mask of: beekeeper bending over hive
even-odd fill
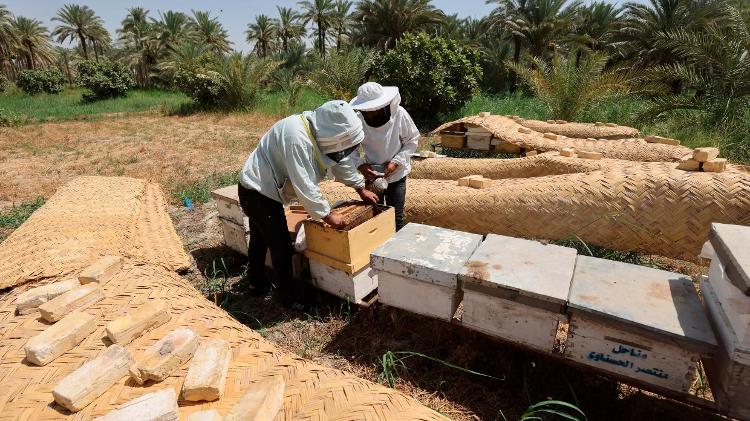
[[[293,245],[289,235],[283,205],[296,199],[314,219],[321,219],[333,227],[340,227],[343,223],[342,217],[336,213],[322,196],[318,184],[330,169],[337,180],[356,189],[363,201],[375,204],[378,199],[377,195],[365,189],[365,181],[350,156],[364,138],[361,121],[350,105],[343,101],[329,101],[313,111],[290,116],[274,124],[262,138],[245,163],[240,175],[238,190],[241,207],[249,219],[250,231],[247,276],[246,281],[252,295],[264,295],[270,288],[271,284],[265,275],[265,254],[270,247],[273,270],[278,294],[286,306],[302,302],[302,286],[294,281],[292,267]]]
[[[363,120],[364,138],[362,144],[364,151],[364,158],[355,156],[358,160],[358,169],[369,181],[378,178],[379,174],[373,170],[373,164],[382,167],[388,186],[381,198],[381,203],[394,207],[397,231],[404,226],[404,208],[406,193],[406,179],[411,170],[411,155],[416,152],[419,136],[419,132],[408,112],[400,104],[401,98],[397,87],[383,86],[374,82],[367,82],[359,88],[356,96],[350,103],[354,109],[360,111]]]

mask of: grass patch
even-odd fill
[[[287,95],[278,91],[268,91],[263,93],[260,98],[255,111],[272,116],[284,117],[290,115],[299,113],[306,110],[313,110],[317,108],[329,99],[308,88],[303,88],[298,103],[294,106],[290,107],[287,103]]]
[[[86,102],[82,100],[83,89],[77,88],[67,88],[62,93],[55,95],[50,94],[28,95],[17,89],[13,89],[0,95],[0,109],[5,109],[21,117],[28,122],[55,120],[73,120],[96,115],[111,113],[131,113],[174,108],[179,108],[181,104],[189,103],[190,99],[181,93],[159,90],[148,90],[136,89],[129,92],[127,97],[110,99],[92,102]]]
[[[173,196],[182,203],[188,198],[195,203],[206,203],[212,200],[211,191],[221,187],[239,183],[239,171],[235,172],[221,173],[213,173],[194,183],[177,185],[173,190]]]
[[[43,205],[45,201],[44,197],[39,197],[32,201],[22,203],[18,205],[14,205],[9,209],[0,211],[0,241],[4,240],[8,234],[17,228],[22,224],[30,217],[32,213]]]

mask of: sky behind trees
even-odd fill
[[[277,16],[276,5],[297,8],[297,0],[178,0],[103,0],[95,1],[57,0],[0,0],[0,4],[5,4],[12,13],[41,20],[50,31],[56,26],[51,20],[59,8],[68,3],[75,3],[90,6],[105,22],[105,26],[116,39],[116,30],[125,16],[128,8],[139,6],[150,10],[150,16],[158,18],[158,12],[170,10],[186,12],[190,14],[190,10],[209,10],[212,16],[216,16],[227,29],[234,49],[249,51],[253,48],[246,41],[245,31],[249,22],[254,21],[256,15],[263,14],[273,17]],[[449,14],[457,13],[462,17],[480,17],[489,13],[495,6],[486,4],[485,0],[433,0],[434,5]],[[616,3],[622,3],[626,0],[610,0]]]

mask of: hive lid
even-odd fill
[[[750,246],[750,227],[717,223],[712,223],[709,238],[714,250],[716,256],[722,261],[730,281],[746,295],[750,295]]]
[[[448,229],[413,223],[409,223],[385,243],[371,254],[371,267],[376,270],[380,270],[405,277],[452,288],[457,287],[457,275],[481,241],[482,236]]]
[[[211,193],[214,200],[221,200],[234,203],[239,205],[238,188],[237,184],[225,187],[214,190]]]
[[[485,240],[476,250],[458,276],[468,289],[477,286],[489,287],[484,292],[492,293],[489,288],[516,292],[520,295],[547,302],[563,305],[568,297],[577,253],[575,249],[518,238],[489,234]]]
[[[669,336],[682,341],[702,346],[716,346],[716,341],[695,289],[690,278],[681,274],[630,264],[585,256],[578,256],[569,298],[569,308],[603,317],[608,320],[625,324],[636,330],[643,330]]]

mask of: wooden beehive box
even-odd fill
[[[463,149],[466,145],[466,137],[464,133],[454,132],[444,132],[440,134],[440,138],[441,146],[445,148],[458,149]]]
[[[378,274],[378,286],[379,301],[387,305],[407,310],[416,313],[450,321],[454,314],[458,305],[458,273],[481,241],[482,236],[432,226],[410,223],[379,248],[372,252],[371,266]]]
[[[697,377],[697,365],[702,355],[712,353],[716,347],[716,340],[690,278],[680,274],[629,264],[584,256],[578,256],[569,298],[570,327],[564,355],[567,359],[589,366],[651,389],[687,393]]]
[[[340,230],[331,227],[320,221],[308,220],[304,221],[307,248],[305,254],[310,260],[315,260],[333,268],[352,274],[356,273],[370,264],[370,253],[391,237],[395,232],[395,214],[393,208],[379,205],[366,205],[362,202],[347,202],[341,206],[350,206],[356,204],[363,206],[370,206],[373,215],[350,229]]]
[[[238,191],[237,185],[232,185],[212,191],[212,196],[216,202],[219,217],[225,220],[241,226],[245,223],[246,217],[239,204]]]
[[[552,245],[546,245],[539,242],[499,235],[489,234],[458,275],[464,291],[462,325],[501,339],[548,353],[553,350],[560,320],[567,321],[565,306],[572,279],[576,257],[576,249]]]
[[[309,262],[311,278],[311,282],[314,286],[331,294],[356,304],[362,304],[364,299],[373,293],[378,287],[378,278],[377,273],[368,266],[366,266],[357,272],[352,274],[329,266],[310,258]]]

